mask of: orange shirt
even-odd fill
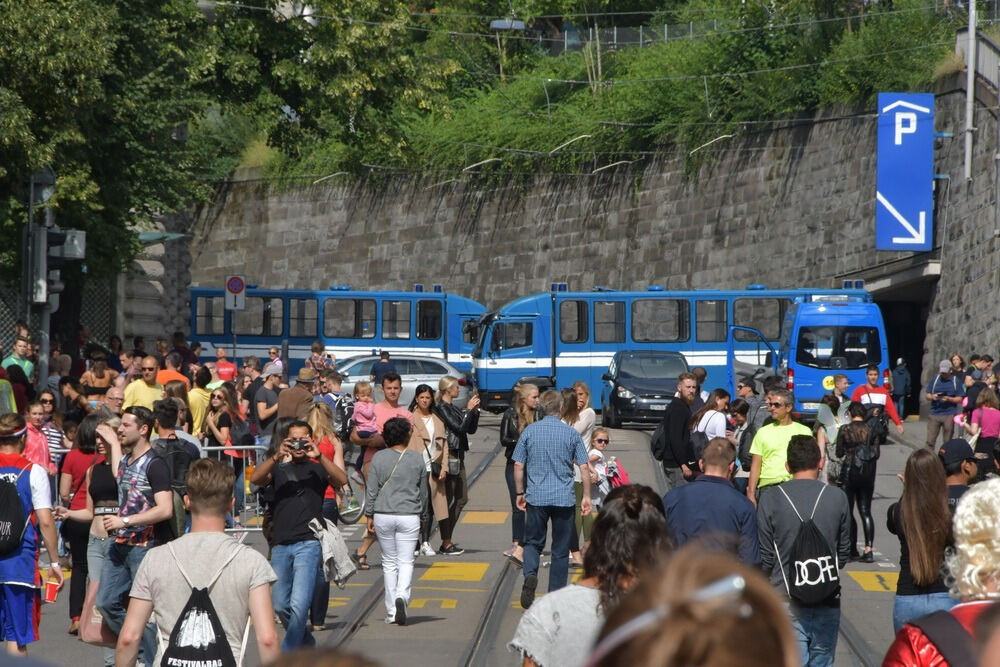
[[[165,386],[170,380],[179,380],[183,381],[188,391],[190,391],[190,380],[179,372],[167,369],[158,371],[156,378],[156,383]]]

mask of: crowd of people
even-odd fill
[[[251,624],[262,664],[296,664],[324,624],[332,584],[343,587],[357,569],[369,569],[368,549],[380,545],[386,624],[406,625],[416,556],[462,555],[454,535],[468,498],[465,459],[480,420],[478,397],[459,407],[456,377],[416,387],[411,405],[399,404],[402,381],[387,353],[347,395],[333,359],[318,342],[293,378],[275,349],[266,361],[248,355],[235,364],[220,347],[211,362],[179,333],[147,355],[139,338],[127,352],[118,343],[81,345],[82,361],[53,349],[51,377],[39,380],[29,331],[21,329],[0,374],[0,394],[11,397],[0,426],[0,631],[10,654],[24,654],[37,639],[41,599],[62,587],[69,562],[69,632],[104,649],[104,664],[243,664]],[[740,378],[734,398],[725,389],[703,390],[704,372],[683,373],[650,447],[666,478],[666,495],[629,481],[624,465],[608,452],[613,432],[597,426],[589,387],[581,381],[559,392],[521,384],[499,424],[511,513],[511,545],[503,555],[523,571],[520,602],[525,611],[508,646],[525,665],[833,664],[840,621],[840,571],[849,561],[872,562],[875,525],[871,507],[877,463],[891,421],[904,433],[900,398],[874,367],[849,395],[847,377],[835,375],[813,428],[796,421],[793,395],[775,379]],[[989,357],[976,356],[967,368],[960,357],[943,363],[924,391],[937,430],[906,462],[902,496],[889,508],[885,526],[901,542],[900,573],[892,620],[896,635],[885,664],[928,665],[1000,652],[1000,614],[991,602],[1000,592],[1000,409]],[[249,493],[259,500],[267,555],[244,544]],[[343,515],[364,516],[365,538],[352,554],[335,528]],[[723,637],[750,631],[759,649],[749,654]],[[548,594],[538,599],[539,570],[548,566]],[[430,545],[435,521],[441,543]],[[50,562],[38,562],[43,545]]]
[[[241,664],[251,618],[262,661],[315,644],[314,632],[324,627],[332,582],[342,588],[356,569],[369,569],[366,552],[376,540],[380,544],[389,622],[405,624],[414,554],[453,556],[464,552],[452,538],[468,497],[464,459],[479,418],[478,397],[459,408],[457,378],[442,376],[436,390],[421,384],[410,406],[399,405],[402,381],[387,352],[372,368],[371,382],[357,382],[353,394],[342,391],[342,377],[319,341],[294,377],[288,378],[288,364],[274,348],[267,361],[245,356],[238,367],[219,346],[210,361],[179,332],[148,354],[140,337],[127,352],[115,338],[108,347],[81,341],[79,361],[52,349],[52,377],[40,381],[29,331],[19,328],[12,352],[0,365],[0,392],[12,397],[0,421],[0,589],[0,631],[10,653],[24,654],[37,637],[42,588],[62,588],[64,567],[71,565],[68,633],[105,647],[105,665],[187,660],[193,664]],[[337,528],[341,512],[358,512],[363,507],[369,522],[360,550],[350,555]],[[268,557],[243,545],[250,492],[258,500]],[[432,507],[442,542],[436,551],[430,546],[431,522],[423,507]],[[41,544],[50,559],[44,580],[37,571]],[[275,622],[286,630],[279,645]],[[384,398],[373,401],[373,384]]]

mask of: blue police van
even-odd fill
[[[445,292],[436,284],[431,291],[424,291],[421,284],[412,291],[358,291],[346,286],[333,286],[328,290],[270,289],[247,288],[244,310],[225,310],[223,289],[199,287],[189,287],[191,338],[201,343],[207,359],[213,359],[216,346],[226,347],[234,359],[254,354],[266,362],[270,346],[282,349],[290,375],[296,374],[309,356],[312,343],[318,340],[324,343],[326,351],[338,359],[387,351],[391,353],[424,355],[445,359],[460,370],[471,371],[476,324],[487,309],[474,300]]]
[[[707,371],[706,388],[727,387],[732,393],[737,374],[745,368],[778,373],[783,324],[796,305],[823,298],[870,302],[872,297],[863,290],[795,289],[776,290],[753,284],[744,290],[667,291],[655,285],[644,291],[618,291],[599,288],[589,292],[569,292],[565,283],[553,284],[550,292],[523,296],[483,315],[478,324],[478,341],[471,355],[484,407],[498,412],[510,404],[513,387],[520,382],[531,382],[543,387],[566,388],[579,379],[587,383],[595,400],[614,353],[624,349],[673,351],[682,353],[690,367],[702,366]],[[884,342],[884,328],[879,314],[876,326]]]

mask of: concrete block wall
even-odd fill
[[[721,140],[704,150],[706,160],[696,175],[685,174],[683,152],[666,152],[639,171],[613,169],[587,176],[544,176],[529,185],[463,182],[436,185],[442,178],[400,177],[374,171],[358,181],[326,181],[320,185],[274,191],[263,181],[231,182],[214,205],[202,211],[192,227],[190,276],[193,284],[221,286],[226,273],[245,273],[250,282],[269,287],[323,288],[338,283],[366,289],[410,289],[413,283],[435,284],[495,307],[518,295],[547,290],[550,282],[565,281],[575,290],[599,285],[636,290],[655,284],[677,289],[738,288],[754,282],[774,287],[839,285],[841,275],[873,269],[911,254],[878,252],[874,248],[876,122],[868,109],[830,109],[784,127],[745,133],[735,140]],[[930,367],[949,350],[1000,352],[993,332],[990,296],[997,293],[996,221],[993,207],[996,141],[995,92],[980,89],[974,179],[967,185],[961,175],[964,91],[958,75],[938,84],[937,130],[955,132],[955,138],[938,141],[935,172],[951,174],[951,181],[941,181],[936,214],[936,244],[941,246],[943,273],[929,312],[924,367]]]

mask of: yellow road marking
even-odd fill
[[[472,589],[452,587],[421,586],[413,586],[413,590],[422,590],[444,592],[482,593],[487,592],[487,589]]]
[[[489,563],[479,562],[436,562],[431,565],[420,578],[421,581],[481,581],[489,568]]]
[[[350,602],[350,598],[346,597],[331,597],[328,606],[330,608],[347,606]]]
[[[466,524],[474,524],[497,525],[504,524],[509,516],[509,512],[503,511],[466,511],[463,516],[461,523]]]
[[[411,600],[408,606],[412,609],[420,609],[425,608],[426,604],[432,602],[437,602],[441,609],[454,609],[457,607],[458,601],[450,598],[416,598]]]
[[[851,571],[847,573],[860,585],[863,590],[870,592],[895,592],[899,574],[898,572],[885,572]]]

